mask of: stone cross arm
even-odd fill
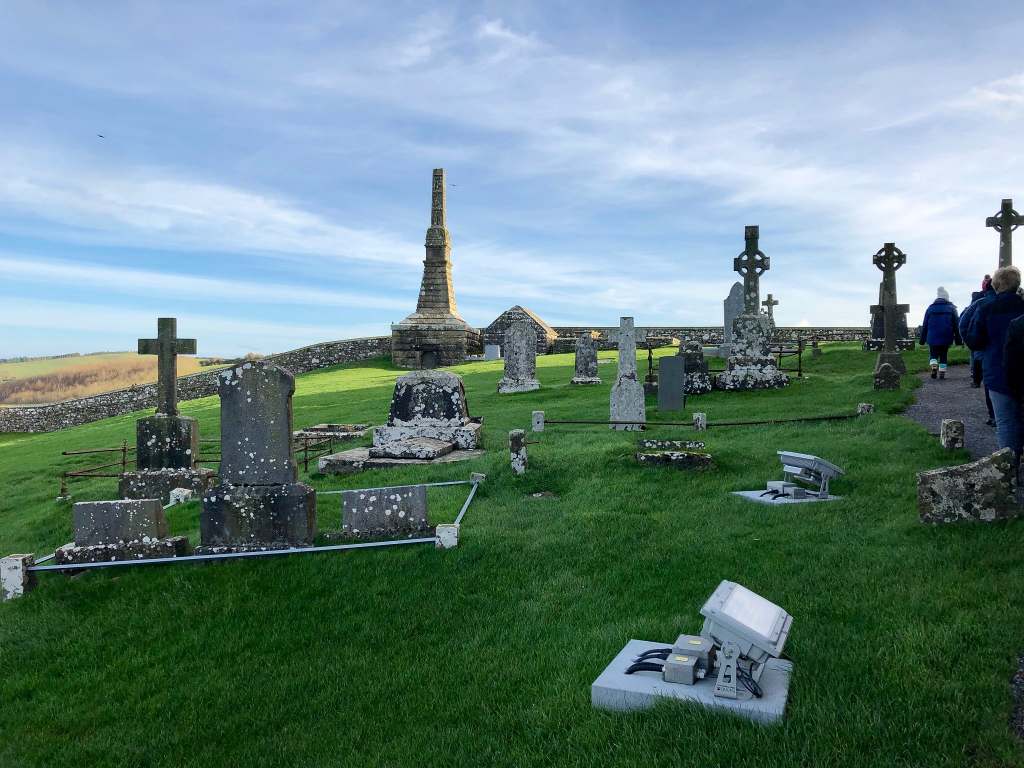
[[[177,370],[176,365],[176,357],[180,354],[196,354],[196,339],[179,339],[176,335],[176,318],[158,318],[158,337],[154,339],[138,339],[138,353],[158,355],[158,394],[157,413],[173,416],[177,414],[176,383]]]

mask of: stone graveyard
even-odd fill
[[[200,524],[202,545],[196,552],[210,553],[312,546],[317,533],[316,496],[313,488],[297,481],[297,467],[294,460],[292,430],[292,397],[295,389],[294,376],[272,363],[248,362],[219,374],[219,394],[221,406],[221,460],[218,485],[204,493]]]
[[[636,360],[636,345],[637,337],[632,317],[622,317],[616,337],[618,345],[618,370],[616,380],[612,388],[610,398],[610,417],[611,425],[612,429],[629,431],[642,430],[646,419],[646,406],[644,389],[638,378]]]
[[[770,268],[770,259],[759,249],[759,226],[746,226],[745,231],[745,249],[734,261],[734,268],[743,278],[743,312],[733,320],[726,371],[716,377],[716,388],[726,390],[745,390],[778,388],[788,385],[788,377],[778,369],[770,353],[774,325],[768,316],[759,312],[759,277]]]
[[[430,370],[405,374],[396,381],[387,424],[373,429],[372,445],[368,448],[362,447],[320,457],[318,461],[319,471],[325,474],[349,474],[368,469],[427,463],[445,463],[464,460],[483,455],[481,436],[482,421],[470,417],[462,380],[454,373]]]
[[[536,377],[536,363],[537,345],[535,329],[525,321],[519,320],[509,324],[504,332],[503,354],[504,358],[504,377],[499,381],[497,389],[499,394],[509,394],[533,391],[540,388],[540,384]]]
[[[136,423],[135,471],[122,473],[119,483],[119,496],[128,499],[159,499],[166,505],[174,488],[187,488],[200,495],[214,481],[214,471],[198,466],[199,450],[199,429],[196,419],[179,415],[177,399],[177,366],[176,359],[179,354],[196,354],[196,339],[178,339],[176,318],[158,318],[158,337],[154,339],[140,339],[138,343],[139,354],[152,354],[158,356],[158,401],[155,415],[139,419]]]
[[[575,345],[575,372],[570,384],[585,386],[602,384],[598,368],[597,349],[596,340],[593,333],[588,332],[580,335],[577,339]]]

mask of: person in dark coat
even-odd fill
[[[966,340],[969,328],[979,303],[983,298],[996,295],[991,286],[991,277],[986,274],[981,285],[981,291],[972,293],[972,303],[960,314],[959,329],[962,337]],[[983,385],[983,351],[971,349],[972,385],[976,388],[984,386],[984,394],[989,417],[986,423],[990,426],[995,426],[994,412],[987,386]]]
[[[952,344],[963,345],[959,327],[959,319],[956,306],[949,301],[949,293],[941,286],[937,291],[937,298],[927,309],[921,326],[920,344],[929,344],[930,356],[931,377],[945,379],[949,348]]]
[[[998,444],[1000,448],[1011,447],[1019,463],[1024,436],[1024,407],[1013,394],[1007,379],[1004,363],[1004,349],[1010,324],[1024,313],[1024,299],[1018,293],[1021,280],[1021,273],[1015,266],[1001,267],[993,276],[992,287],[996,293],[981,300],[976,307],[966,338],[968,346],[983,353],[983,378],[991,396],[995,415]]]

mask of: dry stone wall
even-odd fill
[[[157,398],[156,383],[53,404],[33,406],[0,407],[0,433],[15,432],[50,432],[155,407]],[[267,356],[264,360],[282,367],[295,375],[343,363],[389,356],[391,348],[391,337],[383,336],[320,343],[287,352]],[[177,384],[179,400],[195,399],[217,394],[218,371],[207,371],[179,378]]]
[[[773,339],[775,343],[796,343],[799,338],[809,341],[830,342],[862,342],[870,338],[870,327],[776,327]],[[724,343],[722,326],[670,327],[638,326],[637,330],[645,330],[648,336],[661,337],[673,337],[683,341],[690,340],[709,345],[718,345]],[[560,338],[554,348],[554,352],[569,352],[575,348],[575,338],[587,332],[599,332],[598,349],[616,349],[616,342],[609,340],[609,333],[618,329],[613,327],[577,326],[575,327],[554,327]]]

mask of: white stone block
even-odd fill
[[[460,524],[454,523],[449,524],[437,524],[435,534],[435,546],[439,549],[451,549],[457,547],[459,542],[459,534]]]
[[[706,413],[696,412],[692,414],[693,426],[696,431],[706,431],[707,427],[707,417]]]
[[[195,496],[194,491],[189,488],[175,488],[170,490],[169,501],[170,506],[183,503],[193,500]]]
[[[0,559],[0,599],[5,601],[14,599],[35,588],[35,574],[27,569],[34,565],[34,554],[14,554]]]
[[[532,411],[532,431],[536,432],[540,432],[544,431],[545,425],[545,411]]]

